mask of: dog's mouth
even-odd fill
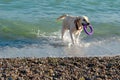
[[[82,24],[83,26],[87,25],[88,26],[91,24],[89,23],[85,23],[87,24],[83,23]]]

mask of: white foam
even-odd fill
[[[7,46],[3,47],[0,47],[0,58],[5,57],[66,57],[64,56],[68,57],[72,57],[77,56],[75,57],[86,56],[105,56],[116,55],[120,55],[120,38],[112,38],[101,40],[97,39],[92,41],[85,41],[84,39],[80,40],[80,43],[75,45],[72,45],[70,41],[71,41],[69,35],[69,33],[66,33],[65,36],[65,41],[62,41],[60,38],[60,32],[55,32],[57,33],[52,33],[52,36],[44,36],[43,34],[43,37],[47,39],[45,43],[41,44],[41,43],[36,44],[24,45],[24,47],[20,48]],[[40,37],[39,37],[40,39],[42,38]]]

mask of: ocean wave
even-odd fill
[[[91,57],[96,56],[105,56],[120,55],[120,47],[119,49],[120,42],[120,38],[116,37],[101,40],[97,39],[91,41],[87,41],[87,40],[83,38],[84,39],[80,40],[80,43],[75,45],[71,45],[71,44],[68,40],[68,38],[66,38],[67,40],[63,42],[60,38],[56,37],[52,36],[54,37],[45,37],[47,38],[43,37],[41,39],[41,36],[38,40],[34,41],[35,40],[31,41],[30,40],[18,41],[20,40],[16,41],[12,41],[14,42],[9,41],[9,42],[5,44],[8,44],[4,46],[0,46],[0,57],[3,58],[3,57],[5,58],[22,57],[79,57],[83,56],[86,57],[93,56]]]
[[[60,33],[62,25],[62,22],[55,22],[54,19],[49,22],[49,21],[45,19],[40,21],[40,23],[32,23],[20,21],[10,20],[0,19],[0,38],[3,39],[16,39],[31,38],[31,39],[33,38],[37,38],[41,36],[51,36],[54,34],[52,33],[60,32],[56,34],[60,34],[58,35],[62,34]],[[109,36],[107,37],[119,36],[120,34],[119,28],[119,24],[109,23],[97,23],[91,22],[93,23],[92,25],[94,29],[94,34],[91,36],[96,37],[102,37],[100,38],[104,37],[102,38]],[[83,36],[87,36],[86,35],[84,32],[84,30],[81,35]]]
[[[103,0],[102,1],[90,0],[81,1],[75,0],[27,0],[17,0],[19,1],[13,0],[0,0],[0,57],[25,57],[23,56],[30,57],[34,56],[39,57],[46,57],[53,56],[57,57],[70,56],[92,56],[113,55],[118,55],[120,51],[120,21],[120,13],[119,6],[120,0],[115,0],[117,1],[111,0],[107,1]],[[61,37],[61,33],[62,21],[58,22],[56,21],[56,17],[57,18],[63,14],[68,14],[76,16],[80,16],[85,15],[89,17],[92,26],[93,26],[94,30],[94,34],[92,36],[88,36],[83,30],[80,36],[80,43],[77,45],[73,46],[71,45],[71,41],[68,31],[65,36],[65,41],[62,41],[60,37]]]

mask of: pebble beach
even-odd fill
[[[25,58],[0,58],[0,80],[120,80],[120,56],[116,56],[112,57],[73,57],[55,58],[51,57],[43,58],[37,58],[33,57]]]

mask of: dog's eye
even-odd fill
[[[84,18],[83,21],[86,21]]]

